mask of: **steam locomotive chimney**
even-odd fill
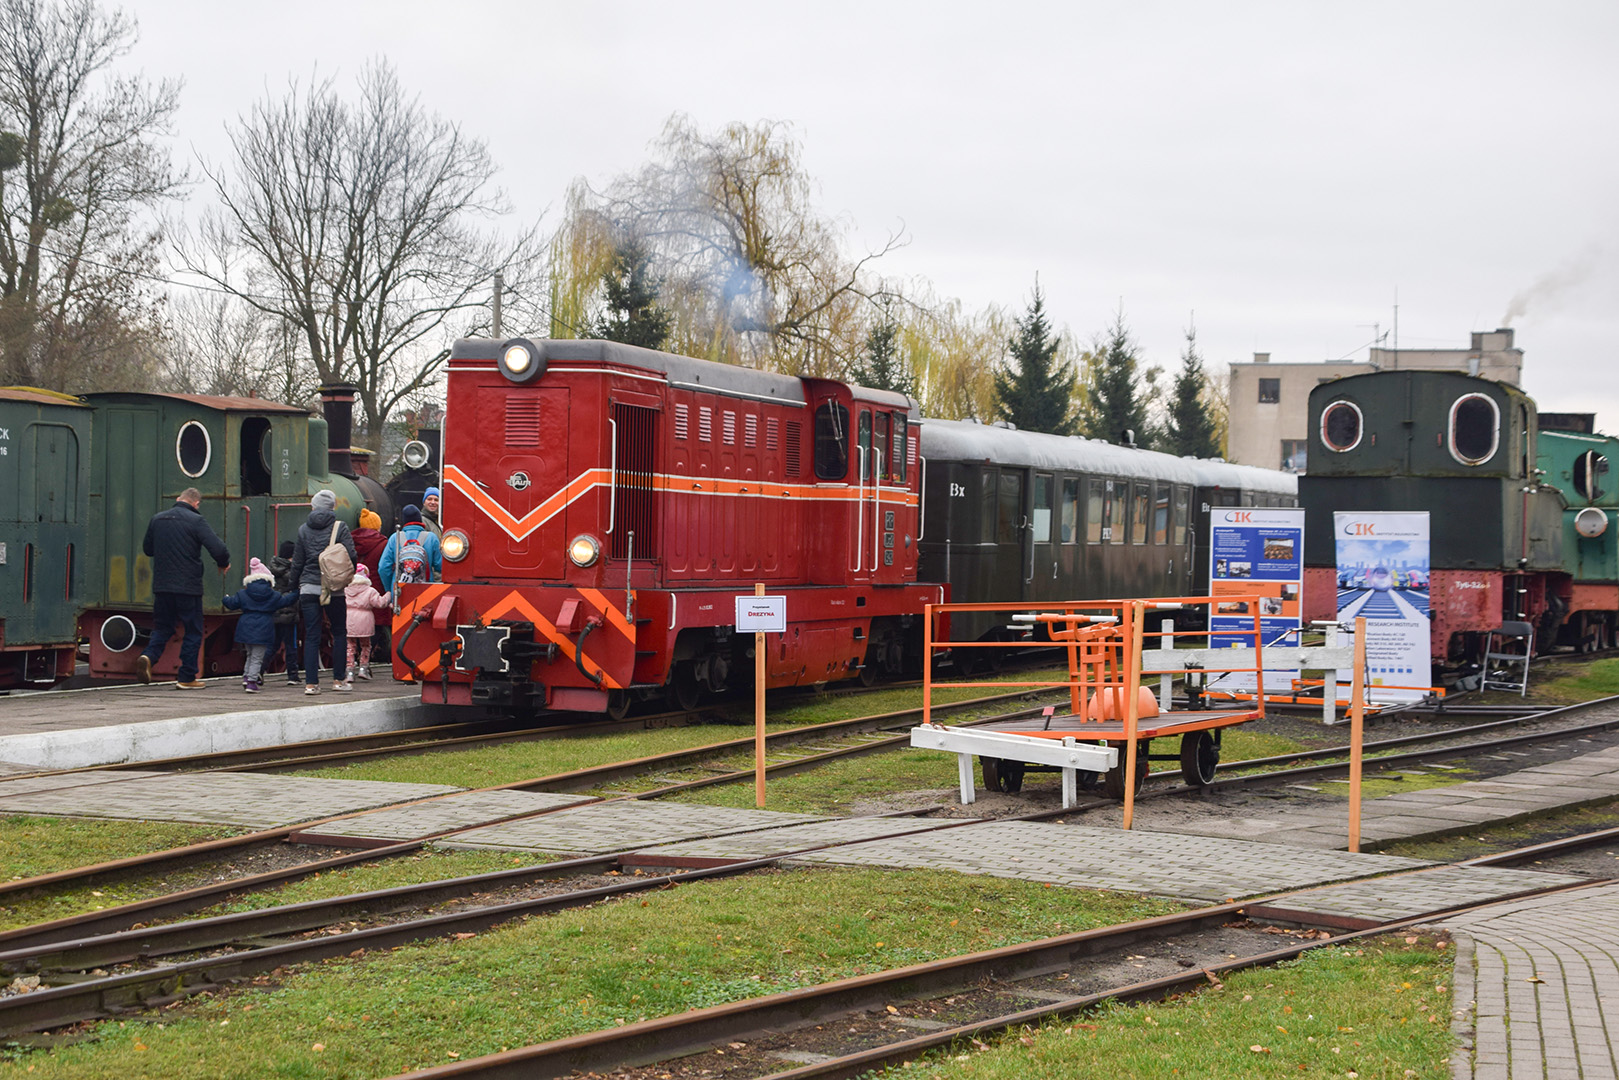
[[[357,387],[350,384],[333,384],[320,386],[323,413],[328,425],[329,448],[328,453],[328,466],[331,473],[352,476],[354,472],[351,451],[353,424],[353,405]]]

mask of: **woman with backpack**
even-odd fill
[[[398,585],[432,582],[440,579],[442,571],[442,558],[438,540],[424,525],[420,508],[409,504],[401,512],[399,529],[390,539],[381,559],[379,570],[383,591],[393,593],[396,605],[399,600]]]
[[[319,694],[321,618],[324,609],[332,634],[333,691],[351,692],[352,684],[347,677],[346,607],[344,590],[353,578],[356,553],[350,529],[335,516],[336,495],[324,488],[312,497],[309,518],[300,527],[292,558],[292,578],[297,584],[305,634],[304,648],[305,694]]]

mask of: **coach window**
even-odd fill
[[[1036,474],[1034,480],[1031,522],[1034,543],[1049,543],[1051,539],[1053,478],[1050,474]]]
[[[1190,494],[1189,489],[1183,486],[1176,486],[1174,493],[1173,519],[1174,525],[1174,545],[1178,548],[1185,547],[1189,520],[1189,508]]]
[[[1132,544],[1145,544],[1148,540],[1150,520],[1151,496],[1151,489],[1150,485],[1137,482],[1133,486],[1131,540]]]
[[[890,460],[892,476],[903,484],[906,478],[908,469],[907,448],[908,422],[904,415],[895,413],[893,417],[892,439]]]
[[[981,542],[988,544],[996,542],[996,534],[998,483],[998,471],[986,469],[980,473],[980,510],[979,517]]]
[[[1104,481],[1090,478],[1087,482],[1086,534],[1086,544],[1100,544],[1105,538],[1105,504]]]
[[[1167,543],[1169,531],[1170,503],[1170,490],[1168,485],[1156,485],[1153,516],[1153,544],[1162,545]]]
[[[997,516],[997,544],[1019,544],[1018,532],[1024,523],[1022,511],[1024,478],[1021,472],[1003,469],[999,477]]]
[[[872,475],[880,482],[887,477],[891,466],[890,447],[890,414],[878,411],[875,415],[875,432],[873,443],[875,454],[872,466]]]
[[[846,477],[848,460],[848,442],[847,437],[848,409],[828,399],[817,410],[815,416],[815,470],[817,478],[824,480],[841,480]]]
[[[1072,544],[1078,542],[1079,526],[1079,481],[1074,478],[1064,478],[1062,482],[1061,525],[1060,535],[1062,544]]]
[[[1127,482],[1106,481],[1105,490],[1104,519],[1104,533],[1108,541],[1113,544],[1122,544],[1126,542],[1128,527],[1128,498],[1129,486]]]
[[[1500,416],[1498,407],[1493,399],[1484,394],[1475,393],[1462,396],[1451,406],[1449,448],[1452,455],[1459,463],[1471,466],[1481,465],[1493,457],[1498,447],[1499,439]]]

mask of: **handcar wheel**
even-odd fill
[[[1105,774],[1103,780],[1103,792],[1106,797],[1122,801],[1125,793],[1124,784],[1124,775],[1127,765],[1127,748],[1120,745],[1120,763]],[[1137,766],[1135,780],[1135,792],[1139,793],[1149,772],[1148,749],[1150,740],[1137,740]]]
[[[1001,759],[990,757],[980,757],[981,770],[983,785],[987,791],[1000,791],[1000,767],[1002,763]]]
[[[1211,733],[1205,730],[1183,734],[1181,742],[1180,763],[1182,777],[1190,787],[1206,787],[1214,781],[1219,757],[1219,749]]]
[[[1003,759],[1000,766],[1000,778],[1003,792],[1014,794],[1021,791],[1025,770],[1025,762]]]
[[[607,707],[606,712],[613,720],[622,720],[630,713],[631,699],[629,693],[623,690],[613,690],[608,693]]]

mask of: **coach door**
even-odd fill
[[[611,539],[610,558],[617,560],[631,560],[632,564],[655,558],[658,551],[658,500],[654,484],[657,408],[627,403],[615,399],[612,406],[614,447],[613,498],[608,532]]]

